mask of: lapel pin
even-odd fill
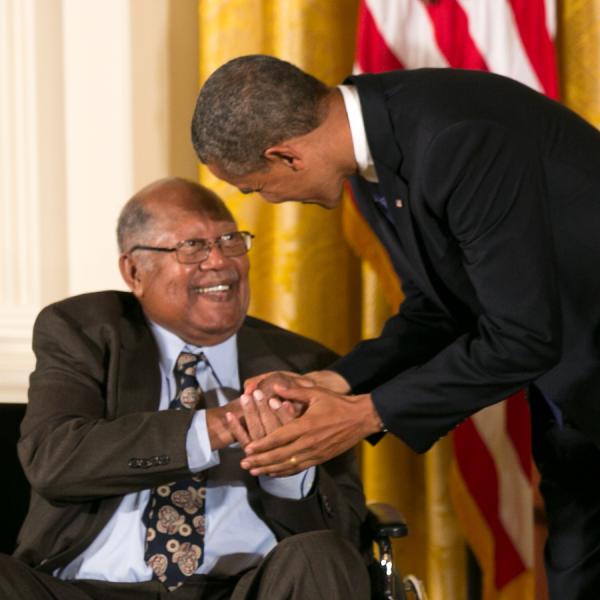
[[[403,206],[403,200],[399,198],[395,200],[395,204],[396,208],[402,208]]]

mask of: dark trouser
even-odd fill
[[[195,576],[176,591],[170,593],[158,582],[124,584],[85,580],[66,582],[35,570],[9,556],[0,555],[0,600],[230,600],[346,600],[351,599],[368,600],[370,596],[369,582],[366,568],[360,554],[347,542],[330,531],[317,531],[289,537],[278,544],[261,562],[258,567],[250,570],[240,577],[222,578]]]
[[[529,395],[532,417],[532,443],[534,457],[541,475],[540,490],[544,499],[549,536],[545,549],[545,564],[551,600],[588,600],[600,597],[600,450],[589,438],[566,423],[562,427],[557,423],[548,406],[538,390],[533,385]]]

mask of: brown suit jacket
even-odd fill
[[[20,533],[15,557],[49,572],[69,562],[89,545],[114,513],[123,495],[190,475],[187,465],[185,439],[193,413],[186,411],[157,411],[161,387],[157,347],[137,299],[129,293],[109,291],[78,296],[50,305],[41,312],[34,327],[33,346],[38,362],[31,376],[28,408],[22,424],[19,456],[32,487],[31,507]],[[288,500],[272,496],[262,490],[255,479],[240,472],[248,488],[249,503],[279,539],[305,531],[332,528],[358,546],[360,525],[365,515],[364,498],[353,454],[349,452],[319,467],[314,491],[303,500]],[[268,370],[281,369],[303,372],[327,366],[336,356],[320,344],[248,316],[238,334],[240,380]]]

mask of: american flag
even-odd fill
[[[360,0],[355,72],[369,72],[426,67],[449,67],[485,70],[509,76],[553,98],[558,97],[558,82],[554,48],[556,28],[556,0]],[[456,511],[466,535],[483,571],[483,600],[529,600],[532,596],[532,570],[534,558],[533,496],[528,408],[524,391],[478,413],[457,428],[453,435],[455,462],[452,474]]]

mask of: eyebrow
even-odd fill
[[[260,193],[262,189],[262,187],[252,188],[248,188],[242,187],[244,188],[238,188],[241,193],[246,195],[254,193]]]

